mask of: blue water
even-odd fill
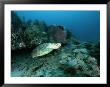
[[[32,19],[31,20],[39,19],[37,20],[41,21],[45,21],[47,25],[58,24],[66,26],[64,27],[70,30],[73,34],[75,36],[82,41],[87,41],[96,42],[100,40],[100,11],[16,11],[16,12],[21,19],[25,18],[25,21]]]

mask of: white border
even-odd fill
[[[101,5],[99,4],[82,4],[84,5],[76,4],[52,4],[54,5],[48,4],[39,4],[35,5],[29,4],[5,4],[4,18],[5,20],[4,22],[5,26],[4,25],[5,31],[5,48],[4,52],[5,62],[4,64],[5,68],[5,83],[8,84],[26,84],[62,84],[60,83],[65,84],[95,84],[93,83],[97,84],[99,83],[106,84],[107,82],[107,64],[106,45],[106,40],[107,32],[106,34],[107,29],[106,20],[107,22],[106,13],[106,4]],[[11,40],[10,36],[11,32],[10,33],[11,27],[11,10],[99,10],[100,12],[100,77],[11,77],[11,59]]]

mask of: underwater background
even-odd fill
[[[11,11],[11,76],[14,77],[99,77],[100,75],[100,11],[61,11],[63,10],[55,11],[39,11],[35,10],[37,11]]]
[[[95,42],[95,41],[97,42],[100,38],[100,11],[65,11],[67,10],[63,11],[50,11],[46,10],[48,11],[18,11],[16,12],[21,19],[26,21],[30,20],[34,20],[37,19],[41,21],[45,21],[47,25],[57,24],[58,25],[63,25],[73,33],[76,37],[82,41],[88,41]]]

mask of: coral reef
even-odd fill
[[[18,17],[16,13],[12,12],[13,15],[11,15],[12,20],[17,21],[17,23],[12,21],[12,22],[11,26],[12,24],[11,31],[12,29],[11,34],[11,49],[14,50],[26,48],[31,48],[36,46],[42,43],[47,42],[48,38],[47,39],[47,34],[44,29],[45,27],[46,29],[46,25],[43,21],[43,23],[36,20],[32,22],[33,21],[24,22],[23,23],[19,17]]]
[[[61,58],[60,63],[62,65],[59,67],[65,71],[67,71],[74,76],[86,76],[84,77],[89,76],[100,76],[100,70],[98,64],[97,66],[97,61],[93,56],[92,58],[89,54],[88,56],[88,53],[86,49],[76,49],[72,51],[73,55],[71,55],[70,51],[67,55],[67,51],[65,54],[64,51],[62,55],[61,53],[61,57],[59,58]]]
[[[86,42],[82,42],[74,37],[71,32],[61,25],[54,25],[46,26],[48,25],[44,22],[37,20],[33,20],[35,21],[30,20],[26,22],[20,19],[15,12],[12,11],[11,16],[12,20],[11,25],[11,69],[11,76],[14,77],[99,77],[100,75],[100,42],[96,43]],[[34,58],[37,57],[39,58]]]

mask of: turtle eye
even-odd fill
[[[58,46],[58,44],[55,45]]]

